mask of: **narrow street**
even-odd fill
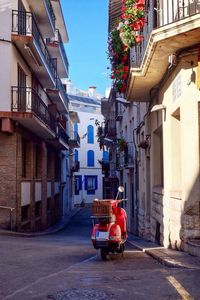
[[[13,300],[46,299],[77,299],[100,300],[107,299],[112,300],[124,299],[128,300],[137,299],[200,299],[200,270],[182,269],[168,268],[163,266],[143,252],[139,251],[132,246],[127,245],[124,257],[117,255],[112,255],[108,261],[101,261],[98,251],[94,250],[90,241],[91,222],[89,209],[83,209],[73,218],[69,226],[64,230],[56,234],[40,237],[29,238],[1,236],[0,258],[0,300],[13,299]]]

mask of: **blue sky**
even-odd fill
[[[65,47],[70,66],[69,73],[69,77],[72,81],[73,85],[78,89],[87,90],[89,86],[97,86],[97,92],[104,95],[106,87],[109,85],[109,76],[105,74],[108,73],[107,67],[109,66],[106,53],[107,49],[108,23],[108,0],[61,0],[65,20],[69,37],[69,43],[65,45]]]

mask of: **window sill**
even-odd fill
[[[180,190],[172,190],[174,189],[170,190],[170,198],[178,200],[182,200],[182,191]]]
[[[164,195],[164,188],[161,186],[155,186],[152,188],[152,192],[156,194]]]

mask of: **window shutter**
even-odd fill
[[[98,176],[95,176],[95,190],[99,189],[98,188]]]
[[[79,176],[79,190],[82,190],[82,176]]]
[[[84,176],[84,183],[85,187],[84,185],[85,190],[87,190],[88,184],[88,177],[86,176]]]

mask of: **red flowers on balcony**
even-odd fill
[[[143,29],[145,22],[144,12],[145,8],[145,0],[122,0],[122,15],[119,23],[117,27],[110,33],[108,41],[108,54],[111,64],[111,71],[112,69],[111,77],[114,82],[114,86],[119,93],[125,93],[127,87],[126,83],[128,76],[129,72],[128,61],[128,50],[138,43],[142,42],[143,38],[141,31]]]

